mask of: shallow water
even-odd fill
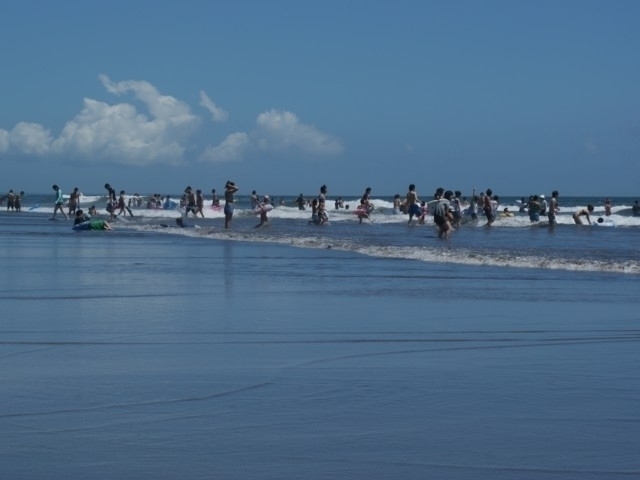
[[[459,230],[448,242],[439,241],[430,227],[336,225],[323,229],[274,221],[269,231],[252,230],[253,218],[236,218],[233,232],[221,232],[217,223],[198,229],[164,229],[150,222],[115,222],[113,232],[72,232],[68,222],[4,215],[0,221],[0,238],[7,247],[0,252],[0,372],[0,477],[5,478],[276,478],[611,479],[640,477],[639,443],[640,377],[637,371],[639,338],[637,274],[608,269],[585,271],[575,268],[516,267],[496,261],[469,264],[436,257],[476,248],[491,260],[493,248],[534,258],[552,251],[573,266],[585,251],[602,262],[637,262],[637,234],[628,229]],[[358,254],[354,244],[374,248],[432,250],[429,256]]]

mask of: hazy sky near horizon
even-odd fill
[[[187,184],[207,192],[234,179],[244,195],[254,189],[268,194],[315,194],[321,184],[329,185],[329,194],[359,194],[368,185],[379,195],[404,194],[409,183],[416,183],[419,194],[429,194],[439,186],[464,191],[491,188],[496,194],[521,196],[558,190],[565,195],[640,196],[640,1],[377,1],[373,0],[321,1],[123,1],[69,0],[62,2],[25,0],[5,3],[0,21],[2,72],[0,79],[0,193],[10,188],[46,194],[55,182],[68,191],[77,185],[85,194],[102,192],[105,181],[128,192],[181,192]]]

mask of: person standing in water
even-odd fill
[[[194,215],[195,217],[199,212],[201,216],[203,219],[204,217],[203,209],[204,205],[204,197],[203,197],[201,189],[197,189],[196,192],[196,209]]]
[[[257,228],[264,226],[269,226],[270,224],[268,216],[268,212],[272,207],[270,203],[270,199],[268,195],[265,195],[261,204],[259,204],[257,208],[259,212],[260,216],[260,223],[254,227]]]
[[[306,200],[304,198],[302,193],[300,193],[300,194],[295,201],[295,202],[298,206],[298,208],[300,211],[304,211],[305,209]]]
[[[115,220],[115,210],[117,203],[116,191],[108,182],[104,186],[108,193],[107,196],[107,204],[106,209],[108,213],[109,211],[110,216],[110,220]]]
[[[251,204],[251,208],[252,210],[258,207],[260,203],[259,200],[256,190],[253,190],[250,198]]]
[[[321,202],[326,203],[326,195],[328,191],[327,187],[326,185],[322,185],[320,188],[320,192],[317,198],[319,203]]]
[[[15,210],[15,195],[13,189],[10,189],[6,196],[5,197],[7,201],[7,211],[11,211]]]
[[[61,188],[57,185],[55,183],[52,187],[56,194],[56,195],[52,220],[56,218],[56,214],[58,210],[64,215],[66,220],[69,218],[65,212],[63,208],[64,202],[63,194]]]
[[[68,216],[75,215],[76,210],[79,208],[79,203],[81,194],[79,191],[78,187],[75,187],[69,197],[68,202]]]
[[[453,229],[451,223],[454,218],[451,212],[450,202],[451,198],[454,194],[451,190],[446,190],[435,207],[434,216],[434,221],[439,229],[438,237],[441,238],[447,239]]]
[[[492,189],[487,189],[485,194],[483,197],[483,208],[485,215],[487,219],[485,226],[490,227],[495,220],[495,216],[492,205],[491,201]]]
[[[21,204],[22,198],[24,195],[24,191],[20,191],[20,193],[15,195],[14,198],[14,210],[17,212],[21,211]]]
[[[184,192],[184,195],[186,200],[185,211],[185,218],[191,213],[196,216],[197,207],[196,200],[196,196],[192,190],[191,186],[187,186]]]
[[[548,207],[547,217],[548,215],[549,226],[553,226],[556,225],[556,214],[559,210],[558,201],[559,192],[554,189]]]
[[[420,201],[415,190],[415,184],[410,184],[408,188],[408,192],[406,196],[406,202],[408,210],[409,218],[408,225],[411,225],[413,217],[420,218],[422,211],[420,207]]]
[[[215,189],[212,189],[212,207],[218,207],[220,203],[219,200],[218,196]]]
[[[367,214],[370,214],[374,209],[375,208],[371,201],[371,195],[372,189],[371,187],[367,187],[361,199],[360,205],[365,205]]]
[[[125,191],[121,189],[117,202],[116,208],[119,209],[119,213],[115,216],[118,216],[126,211],[128,212],[131,217],[133,217],[133,215],[131,209],[126,205],[125,198]]]
[[[225,193],[224,191],[225,201],[224,211],[225,217],[225,229],[230,228],[234,210],[234,194],[240,189],[232,182],[227,180],[225,187]]]

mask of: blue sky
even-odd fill
[[[379,195],[404,194],[410,182],[426,195],[439,186],[465,191],[492,188],[497,194],[522,196],[557,189],[564,195],[640,196],[640,2],[632,1],[240,1],[38,1],[5,2],[0,20],[0,49],[3,68],[0,77],[0,188],[47,194],[52,183],[90,193],[102,192],[105,181],[130,192],[181,192],[187,184],[208,192],[232,178],[245,194],[254,189],[274,194],[316,193],[320,185],[328,184],[330,194],[359,194],[368,185]]]

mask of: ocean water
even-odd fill
[[[484,215],[480,214],[478,222],[470,222],[470,217],[463,216],[463,226],[446,242],[426,240],[437,236],[431,217],[427,218],[426,225],[414,225],[414,231],[401,228],[407,221],[407,215],[393,215],[392,198],[374,198],[373,203],[376,207],[369,221],[365,220],[360,225],[354,211],[360,200],[345,196],[346,209],[335,210],[328,201],[330,225],[320,227],[309,225],[310,209],[301,212],[294,203],[295,197],[275,197],[276,203],[285,202],[269,213],[271,224],[269,228],[253,229],[259,222],[258,216],[251,210],[248,196],[238,196],[232,231],[223,231],[223,210],[211,208],[209,200],[204,210],[205,218],[189,216],[184,222],[195,228],[182,230],[168,229],[167,233],[185,236],[276,243],[313,248],[334,248],[382,258],[405,258],[430,263],[457,263],[471,265],[486,265],[522,268],[638,273],[640,217],[631,215],[635,198],[612,198],[613,207],[611,216],[605,216],[603,199],[584,197],[561,198],[556,228],[548,229],[546,217],[533,224],[526,213],[519,213],[519,199],[512,197],[502,198],[499,212],[505,207],[514,213],[513,217],[497,217],[489,235],[486,231]],[[175,219],[184,215],[183,210],[157,210],[134,207],[134,217],[120,215],[116,220],[116,229],[143,232],[174,225]],[[52,195],[36,195],[25,198],[21,214],[39,218],[52,213]],[[593,230],[575,225],[572,216],[575,211],[585,208],[589,204],[596,206],[592,216]],[[90,205],[96,206],[102,218],[109,218],[105,209],[106,197],[99,195],[88,195],[82,198],[81,207],[86,211]]]
[[[172,226],[180,212],[133,209],[134,217],[117,217],[110,232],[72,231],[70,220],[49,221],[51,196],[25,198],[22,212],[0,212],[0,364],[0,478],[17,479],[206,478],[243,479],[284,478],[599,479],[640,478],[640,419],[639,326],[640,220],[629,212],[634,199],[614,199],[614,212],[605,226],[575,226],[571,213],[590,202],[597,206],[594,218],[604,214],[598,199],[563,199],[557,227],[531,224],[525,215],[498,219],[491,229],[467,222],[446,240],[438,239],[433,224],[406,226],[407,217],[391,214],[390,199],[377,199],[373,222],[360,224],[351,212],[329,210],[329,226],[307,225],[310,212],[279,206],[270,212],[271,226],[254,229],[259,220],[241,196],[230,231],[222,228],[222,213],[207,207],[204,219],[187,218],[188,229]],[[102,209],[104,198],[97,196],[84,199]]]

